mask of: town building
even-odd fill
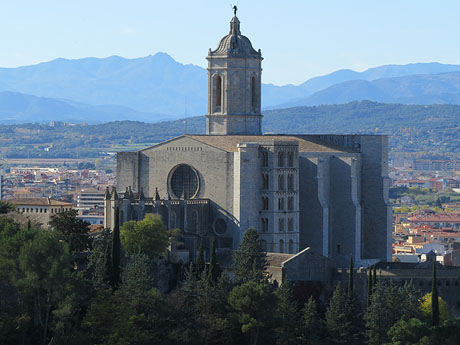
[[[16,206],[16,211],[22,213],[26,218],[30,219],[32,223],[40,226],[41,228],[46,229],[48,228],[49,222],[54,215],[71,210],[74,208],[72,203],[64,202],[48,198],[25,198],[21,199],[13,199],[8,201]]]
[[[105,227],[114,227],[115,208],[119,208],[121,223],[131,220],[140,220],[148,213],[160,213],[168,228],[181,228],[184,244],[193,260],[201,242],[208,254],[212,238],[216,238],[218,248],[237,249],[247,228],[254,227],[258,232],[265,250],[277,253],[298,253],[307,248],[331,260],[339,267],[346,267],[352,254],[356,266],[367,266],[377,261],[391,261],[391,208],[388,201],[388,136],[364,135],[263,135],[261,107],[261,51],[254,49],[249,39],[241,34],[240,22],[235,14],[230,23],[230,32],[220,40],[217,49],[208,51],[208,112],[206,116],[206,135],[184,135],[135,152],[119,152],[117,156],[117,188],[105,194]]]

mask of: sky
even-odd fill
[[[40,0],[0,0],[0,67],[14,67],[39,63],[61,57],[71,59],[117,55],[130,58],[152,55],[158,52],[166,52],[178,62],[206,67],[205,57],[209,48],[215,49],[220,38],[227,34],[232,15],[231,4],[237,4],[242,34],[248,37],[256,49],[261,49],[263,57],[263,82],[279,85],[299,84],[312,77],[327,74],[339,69],[352,69],[358,71],[386,64],[403,64],[419,62],[435,62],[460,64],[459,26],[460,0],[431,1],[419,0],[245,0],[172,0],[168,1],[146,0]]]

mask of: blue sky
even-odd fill
[[[460,64],[460,53],[458,15],[460,11],[460,0],[431,1],[417,0],[286,0],[282,1],[266,0],[172,0],[168,1],[140,0],[121,1],[115,0],[28,0],[0,1],[0,67],[11,67],[33,64],[58,58],[103,57],[117,55],[129,58],[149,55],[161,51],[166,52],[181,63],[190,63],[205,67],[208,48],[215,48],[220,38],[227,33],[232,14],[230,3],[238,3],[242,33],[250,38],[255,48],[260,48],[265,59],[263,77],[265,82],[281,85],[289,83],[298,84],[312,77],[329,73],[338,69],[348,68],[361,71],[368,68],[385,64],[403,64],[415,62],[436,62]]]

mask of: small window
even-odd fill
[[[251,79],[251,108],[252,112],[257,112],[257,94],[256,83],[256,79],[254,75]]]
[[[43,213],[43,209],[41,207],[40,209],[40,213]]]
[[[279,232],[284,232],[284,218],[280,218],[279,221]]]
[[[288,159],[288,167],[293,167],[294,165],[294,152],[290,151],[287,155]]]
[[[278,154],[278,167],[284,167],[284,152],[280,151]]]
[[[279,198],[278,201],[278,210],[282,210],[280,211],[284,210],[284,198]]]
[[[292,197],[288,197],[287,202],[288,202],[288,206],[287,206],[289,211],[291,211],[295,208],[293,207],[294,205],[294,201],[293,203],[294,198]]]
[[[262,232],[268,232],[268,218],[262,218],[261,221]]]
[[[40,212],[39,211],[38,207],[36,210],[36,213]]]
[[[47,209],[45,207],[44,212],[45,213],[47,213]]]
[[[337,253],[340,254],[341,248],[341,246],[339,245],[337,245]]]
[[[288,221],[288,231],[293,231],[294,229],[294,222],[293,218],[289,218]]]
[[[280,249],[279,251],[280,253],[284,253],[284,241],[281,239],[279,242],[279,248],[280,246],[279,250]]]
[[[264,167],[268,167],[268,152],[264,150],[264,151],[261,152],[262,162],[262,166]]]
[[[268,197],[264,196],[262,198],[262,210],[268,210],[269,208],[269,201]]]
[[[294,190],[294,175],[292,174],[288,174],[288,190]]]
[[[262,174],[263,189],[267,190],[268,188],[269,190],[269,178],[268,174],[264,174],[266,173]]]
[[[282,174],[281,173],[278,177],[278,189],[280,190],[284,190],[284,175]]]
[[[292,239],[290,240],[289,241],[289,249],[288,249],[290,254],[294,254],[294,244]]]

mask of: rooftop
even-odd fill
[[[38,206],[73,206],[73,204],[68,202],[65,202],[48,198],[20,198],[16,199],[13,199],[8,201],[16,205]]]

